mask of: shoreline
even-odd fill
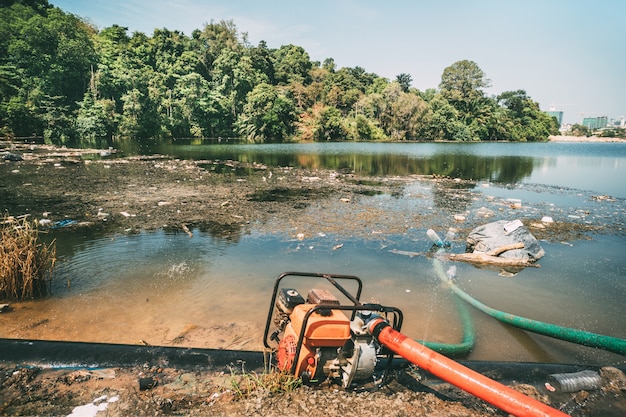
[[[574,136],[562,135],[556,136],[550,135],[548,141],[551,142],[574,142],[597,143],[626,143],[626,139],[622,138],[608,137],[602,137],[592,136],[588,137],[584,136]]]

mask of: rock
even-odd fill
[[[618,394],[626,390],[626,377],[624,373],[620,369],[613,367],[604,367],[600,369],[600,374],[603,380],[604,384],[604,389],[609,392],[612,392]]]
[[[140,391],[143,391],[148,390],[154,388],[157,384],[157,380],[152,377],[142,377],[144,378],[139,378],[138,382]]]
[[[8,153],[4,155],[3,155],[2,159],[6,161],[11,161],[16,162],[23,161],[23,157],[20,155],[12,153]]]

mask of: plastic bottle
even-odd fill
[[[429,237],[434,244],[440,247],[444,247],[444,243],[438,235],[433,229],[428,229],[427,232],[428,237]]]
[[[456,230],[453,228],[449,228],[444,238],[444,244],[447,246],[451,246],[454,239],[455,239],[456,235]]]
[[[571,392],[583,390],[592,390],[599,389],[602,384],[602,378],[597,372],[590,370],[586,370],[574,373],[550,374],[547,378],[546,388],[550,390],[550,387],[559,392]]]

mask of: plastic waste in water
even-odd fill
[[[447,278],[450,280],[454,280],[456,277],[457,268],[453,265],[454,266],[450,266],[450,267],[446,272]]]
[[[547,377],[546,389],[553,391],[566,392],[571,392],[583,390],[595,390],[600,388],[602,384],[602,378],[597,372],[590,370],[585,370],[580,372],[572,373],[552,374]]]
[[[429,237],[434,244],[440,247],[444,247],[444,243],[438,235],[433,229],[428,229],[427,232],[428,237]]]
[[[456,233],[455,229],[451,228],[449,228],[444,238],[444,244],[446,244],[446,246],[450,246],[455,238],[456,237]]]

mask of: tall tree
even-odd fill
[[[407,73],[402,73],[396,76],[396,81],[401,87],[403,92],[408,92],[411,86],[412,80],[413,82],[411,75]]]
[[[467,60],[459,61],[444,69],[439,86],[442,96],[460,112],[461,117],[469,125],[472,113],[477,107],[481,99],[485,95],[483,89],[490,85],[490,81],[486,78],[484,73],[475,62]]]
[[[302,84],[308,84],[310,81],[309,71],[313,68],[308,53],[302,47],[293,45],[285,45],[273,52],[274,61],[275,79],[278,84],[287,85],[293,82],[298,82]]]

